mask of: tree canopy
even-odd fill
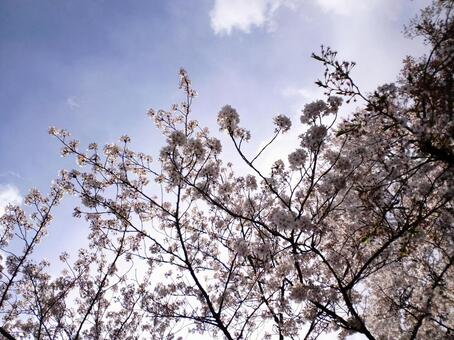
[[[429,49],[427,56],[406,58],[397,82],[379,86],[373,93],[363,93],[350,75],[355,63],[338,60],[336,52],[326,47],[312,56],[325,66],[324,76],[315,83],[325,90],[326,97],[306,105],[297,124],[284,115],[274,117],[275,130],[269,141],[256,155],[249,155],[243,147],[252,135],[241,123],[239,113],[228,104],[220,109],[217,120],[221,131],[226,134],[249,171],[238,175],[232,165],[222,160],[222,143],[196,120],[191,110],[196,93],[185,69],[179,72],[183,102],[167,109],[147,112],[167,140],[156,158],[131,150],[129,136],[122,136],[119,143],[101,147],[92,142],[85,152],[66,130],[50,128],[48,132],[62,142],[62,156],[75,157],[81,168],[61,171],[47,196],[33,189],[25,199],[28,209],[10,205],[0,220],[0,302],[1,334],[9,339],[21,335],[45,339],[101,339],[176,338],[189,331],[229,339],[266,338],[316,339],[320,334],[338,331],[341,338],[358,332],[369,339],[446,339],[454,335],[454,229],[453,220],[454,136],[453,103],[454,46],[453,1],[438,0],[424,10],[406,29],[409,37],[422,36]],[[46,233],[56,206],[67,194],[78,196],[81,205],[74,208],[74,217],[86,220],[89,227],[89,247],[60,257],[66,268],[59,274],[50,274],[50,263],[34,258],[33,253]],[[269,145],[292,128],[300,131],[300,146],[265,172],[257,168],[257,160],[268,151]],[[360,108],[340,122],[338,111],[344,101],[356,100]]]

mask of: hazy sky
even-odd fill
[[[426,1],[389,0],[250,0],[86,1],[24,1],[1,0],[0,8],[0,209],[6,200],[23,195],[31,185],[44,190],[61,167],[75,165],[59,157],[59,144],[46,134],[50,125],[69,129],[83,144],[92,141],[101,143],[113,142],[123,133],[130,134],[138,149],[155,153],[157,149],[158,134],[145,114],[149,107],[166,108],[178,100],[177,73],[180,65],[187,69],[200,96],[194,105],[194,115],[204,125],[214,127],[217,110],[228,102],[242,114],[242,123],[254,132],[258,144],[272,129],[269,124],[274,113],[285,113],[295,117],[303,105],[318,94],[313,82],[322,72],[322,66],[310,59],[311,52],[318,51],[321,44],[330,45],[346,58],[357,61],[356,80],[365,88],[373,89],[377,84],[394,80],[400,68],[400,60],[407,54],[421,54],[421,42],[405,39],[401,33],[403,24],[418,11]]]

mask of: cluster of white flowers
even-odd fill
[[[162,161],[166,160],[172,155],[173,149],[170,145],[165,145],[167,146],[162,147],[160,151],[160,155],[159,159]]]
[[[333,113],[337,112],[339,108],[342,104],[343,100],[341,97],[335,96],[329,96],[327,101],[330,107],[330,112]]]
[[[105,156],[110,157],[117,157],[120,152],[120,151],[119,147],[115,144],[108,144],[104,146],[104,150],[103,151]]]
[[[211,162],[207,164],[200,170],[200,171],[199,175],[202,177],[206,177],[211,178],[209,179],[215,178],[219,175],[220,169],[219,164],[216,162]]]
[[[285,166],[284,162],[280,159],[276,161],[275,161],[272,166],[271,171],[272,171],[272,175],[283,175],[285,170]]]
[[[351,166],[351,161],[346,157],[341,157],[337,160],[336,164],[336,168],[340,171],[343,171],[350,170]]]
[[[247,175],[245,179],[246,187],[249,189],[253,190],[257,189],[257,181],[255,176],[251,175]]]
[[[70,134],[67,130],[63,129],[59,129],[51,126],[50,128],[49,126],[48,132],[50,135],[63,139],[70,136]]]
[[[98,148],[98,144],[93,142],[89,144],[88,147],[89,150],[97,150]]]
[[[335,96],[329,96],[326,102],[322,100],[318,100],[308,104],[306,104],[302,112],[300,119],[303,124],[314,124],[318,118],[337,112],[343,101],[341,97]]]
[[[326,194],[329,194],[342,189],[344,188],[346,183],[346,178],[345,180],[344,176],[332,174],[328,174],[320,184],[319,187],[320,192],[322,192]]]
[[[29,192],[25,197],[24,199],[24,203],[27,205],[35,204],[41,202],[44,198],[40,192],[36,188],[32,188]]]
[[[308,288],[304,285],[300,283],[297,283],[297,284],[293,286],[291,292],[290,297],[297,302],[301,302],[305,300],[306,300],[308,292]]]
[[[289,154],[288,159],[290,166],[291,170],[295,170],[299,169],[304,166],[304,164],[307,158],[307,152],[303,149],[300,148]]]
[[[249,141],[251,137],[250,131],[243,128],[236,128],[234,131],[234,137],[244,140]]]
[[[297,229],[302,231],[305,232],[311,231],[313,229],[314,225],[312,222],[312,221],[308,216],[304,215],[305,216],[301,216],[296,222],[297,226]]]
[[[327,128],[323,125],[314,125],[309,128],[306,133],[300,136],[302,140],[301,142],[301,146],[309,148],[311,150],[315,150],[321,145],[327,134]]]
[[[156,115],[156,111],[152,108],[151,108],[147,111],[146,115],[147,113],[147,115],[150,119],[154,119],[155,115]]]
[[[206,144],[209,149],[215,154],[220,154],[222,150],[222,146],[220,141],[219,140],[219,139],[212,137],[214,138],[209,138],[206,140]]]
[[[187,72],[184,68],[180,68],[179,73],[180,81],[179,88],[182,89],[186,90],[190,87],[191,83],[191,82],[188,76]]]
[[[237,128],[240,120],[237,111],[229,105],[225,105],[220,111],[218,114],[218,116],[217,120],[220,127],[220,130],[226,130],[230,133],[234,132]]]
[[[387,83],[389,84],[385,84],[378,87],[377,90],[378,93],[383,94],[394,96],[396,94],[397,90],[397,88],[395,84],[393,83]]]
[[[78,140],[70,140],[67,144],[70,149],[73,150],[77,150],[77,147],[78,149],[80,143],[79,142]]]
[[[184,68],[180,68],[179,73],[180,81],[179,88],[184,90],[190,97],[195,97],[199,94],[192,88],[192,83],[189,77],[187,72]]]
[[[270,221],[279,229],[286,230],[290,230],[294,229],[295,225],[295,216],[291,213],[289,211],[277,208],[272,211],[272,212],[270,216]]]
[[[78,154],[76,158],[76,162],[79,166],[83,167],[82,166],[86,165],[87,161],[87,158],[85,154],[80,154],[79,155]]]
[[[178,130],[172,132],[169,137],[168,140],[169,145],[173,147],[185,145],[187,139],[185,134],[182,131]]]
[[[275,117],[274,118],[274,123],[276,126],[276,132],[280,131],[284,133],[288,131],[291,127],[292,124],[290,118],[282,114]]]
[[[241,238],[237,238],[239,239],[235,239],[232,246],[233,249],[239,256],[244,257],[250,254],[250,248],[248,243],[245,239]]]
[[[201,160],[201,159],[205,154],[205,150],[202,143],[199,139],[191,138],[189,139],[188,139],[185,145],[185,150],[184,150],[186,155],[192,155],[196,157],[197,159]]]
[[[131,142],[131,138],[127,135],[123,135],[120,137],[120,141],[124,143],[129,143]]]
[[[263,260],[267,259],[271,252],[271,248],[269,244],[265,243],[257,243],[256,245],[255,243],[254,249],[253,251],[256,256]]]
[[[233,187],[231,183],[227,182],[220,184],[218,188],[218,192],[219,196],[224,197],[224,198],[229,197],[233,190]]]
[[[321,116],[324,111],[328,109],[327,105],[326,104],[323,100],[318,100],[316,101],[305,105],[304,109],[302,111],[303,114],[301,115],[300,119],[303,124],[306,124],[311,123],[320,116]]]

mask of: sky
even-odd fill
[[[427,2],[400,0],[252,0],[86,1],[28,0],[18,1],[2,0],[0,4],[0,152],[0,213],[8,200],[18,202],[31,186],[45,190],[61,168],[76,165],[59,157],[59,143],[46,134],[49,126],[66,128],[85,145],[94,140],[100,144],[113,142],[126,133],[131,136],[136,148],[155,155],[162,140],[144,113],[150,108],[167,108],[181,98],[177,88],[177,72],[180,67],[187,69],[199,94],[194,106],[194,117],[218,135],[215,124],[216,114],[223,105],[229,104],[238,109],[244,126],[253,131],[252,145],[260,145],[272,131],[271,120],[273,115],[281,112],[297,119],[301,107],[321,94],[313,83],[323,72],[321,65],[310,58],[311,53],[319,51],[321,44],[330,46],[339,52],[340,57],[358,62],[354,75],[362,89],[370,90],[382,83],[395,80],[405,54],[420,55],[424,50],[421,42],[407,39],[402,34],[403,25]]]
[[[358,62],[353,75],[362,90],[371,91],[378,85],[395,80],[401,67],[401,60],[407,55],[419,56],[426,50],[420,41],[406,39],[402,33],[403,27],[428,1],[420,0],[171,0],[165,1],[43,0],[1,0],[0,8],[0,216],[8,202],[20,204],[28,189],[35,187],[45,192],[60,169],[76,167],[75,161],[60,158],[58,142],[47,134],[49,125],[67,129],[84,145],[96,140],[99,144],[115,142],[124,133],[132,137],[134,149],[156,155],[163,140],[146,115],[148,108],[167,108],[182,98],[177,88],[179,67],[184,67],[188,72],[199,95],[194,104],[193,113],[202,126],[209,126],[214,135],[220,135],[216,125],[216,114],[223,105],[230,104],[241,114],[241,125],[252,131],[251,148],[258,148],[273,131],[272,116],[282,113],[292,116],[295,128],[269,153],[263,164],[282,152],[282,148],[296,142],[299,112],[305,104],[319,97],[321,93],[313,83],[323,72],[323,66],[310,58],[311,53],[320,51],[320,45],[330,46],[339,52],[341,58]],[[63,207],[58,214],[62,217],[70,214],[69,206]],[[57,231],[53,237],[62,237]]]

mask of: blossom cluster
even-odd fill
[[[221,130],[225,130],[230,133],[232,133],[238,128],[239,120],[240,122],[239,116],[236,110],[229,105],[225,105],[220,111],[218,114],[218,116],[217,120]]]

